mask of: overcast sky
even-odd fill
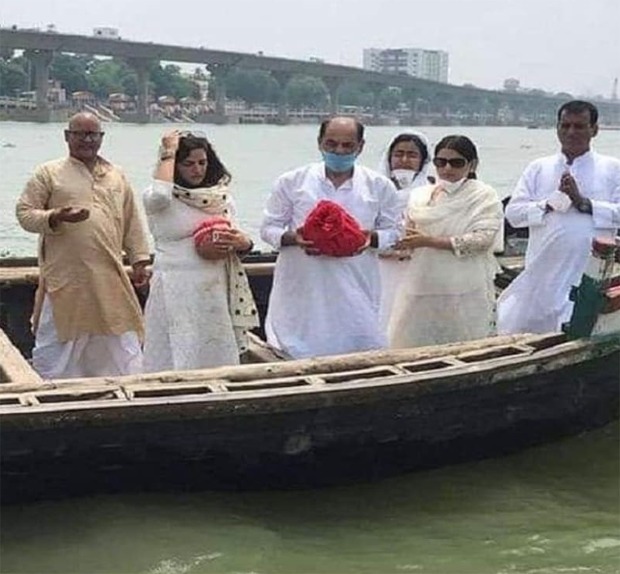
[[[521,86],[590,96],[596,94],[610,97],[614,77],[620,76],[620,0],[590,0],[583,2],[564,0],[182,0],[0,0],[0,22],[2,26],[41,27],[53,23],[59,32],[90,34],[95,26],[113,26],[125,39],[248,52],[262,51],[267,55],[305,59],[313,55],[332,63],[361,66],[363,48],[413,47],[448,51],[450,64],[449,82],[456,84],[471,83],[484,88],[501,89],[504,78],[519,78]]]

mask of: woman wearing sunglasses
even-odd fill
[[[406,236],[397,244],[397,248],[409,250],[410,255],[398,284],[388,326],[388,336],[392,347],[410,347],[476,339],[494,334],[495,316],[495,298],[493,281],[497,265],[493,255],[493,248],[500,234],[503,216],[501,204],[494,189],[476,179],[478,156],[476,147],[470,139],[461,135],[452,135],[443,138],[435,147],[433,162],[438,178],[437,183],[420,189],[410,196],[406,212]]]
[[[236,228],[234,222],[234,207],[228,188],[231,176],[203,133],[175,131],[163,135],[153,182],[142,195],[150,229],[155,241],[155,259],[150,291],[145,310],[144,372],[193,369],[240,363],[240,355],[247,350],[247,330],[258,326],[258,315],[246,276],[238,257],[252,249],[252,242],[248,236]]]

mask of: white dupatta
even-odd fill
[[[241,354],[248,349],[248,342],[247,331],[259,326],[259,318],[254,299],[245,270],[239,258],[235,252],[229,252],[225,262],[225,267],[228,280],[228,306],[236,342]],[[173,196],[190,207],[201,210],[208,216],[220,216],[231,220],[233,213],[230,193],[228,187],[227,180],[210,187],[189,189],[175,184],[173,191]]]
[[[403,264],[404,270],[395,298],[388,326],[388,333],[392,347],[403,347],[466,340],[489,335],[493,321],[494,298],[493,281],[497,266],[491,247],[485,251],[461,257],[450,251],[424,247],[416,249],[411,253],[411,259]],[[449,194],[444,192],[433,203],[430,198],[438,186],[430,185],[418,190],[410,198],[406,214],[406,223],[423,233],[437,237],[459,237],[478,230],[500,230],[502,214],[496,191],[477,180],[467,180],[458,190]]]

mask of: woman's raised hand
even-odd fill
[[[165,133],[162,137],[161,144],[161,152],[165,151],[171,153],[176,153],[178,148],[181,135],[181,131],[176,129]]]

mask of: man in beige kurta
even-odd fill
[[[34,317],[35,345],[33,352],[33,366],[45,378],[63,378],[130,374],[141,371],[142,314],[130,281],[123,268],[122,255],[125,251],[133,268],[133,279],[135,284],[144,284],[147,278],[145,267],[149,259],[149,248],[142,221],[136,206],[132,189],[121,171],[98,155],[103,135],[98,119],[91,114],[79,113],[71,119],[64,136],[69,148],[69,157],[48,162],[38,167],[18,200],[16,211],[19,222],[25,230],[41,234],[39,258],[41,275],[38,302]]]

